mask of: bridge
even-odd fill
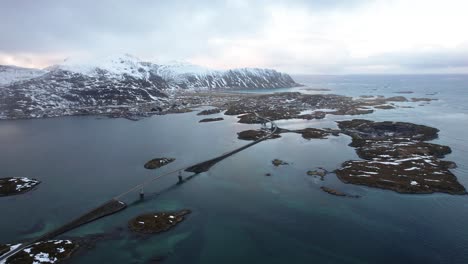
[[[114,214],[126,208],[127,204],[120,200],[127,195],[136,191],[142,190],[146,186],[162,178],[182,171],[191,172],[195,175],[207,171],[217,163],[237,153],[263,141],[269,138],[277,132],[278,128],[274,122],[261,116],[254,112],[258,119],[264,120],[263,124],[270,123],[271,127],[268,134],[261,138],[250,143],[230,151],[224,153],[214,158],[189,166],[177,169],[152,178],[129,189],[124,192],[117,195],[110,200],[99,206],[89,211],[68,223],[58,228],[36,238],[26,242],[20,246],[13,250],[0,256],[0,263],[8,258],[38,242],[49,240],[53,238],[76,228],[104,217]]]

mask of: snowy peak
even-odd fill
[[[0,86],[7,85],[14,82],[26,80],[38,77],[46,73],[47,71],[36,69],[29,68],[25,68],[14,66],[4,65],[0,65]]]
[[[28,69],[8,66],[0,66],[0,119],[41,117],[46,116],[57,116],[83,114],[113,114],[128,111],[143,106],[152,105],[152,109],[163,109],[163,104],[172,107],[170,103],[171,91],[184,90],[241,89],[285,88],[299,86],[289,75],[268,69],[245,68],[221,71],[206,68],[188,63],[174,62],[166,64],[157,64],[143,61],[131,55],[125,55],[107,57],[86,61],[81,61],[74,59],[67,59],[62,63],[43,70]]]
[[[112,56],[90,60],[86,62],[70,59],[68,59],[63,63],[49,68],[50,71],[64,71],[81,74],[85,76],[96,78],[107,78],[115,80],[124,80],[130,78],[141,80],[148,80],[156,78],[161,78],[167,83],[167,87],[159,87],[163,89],[169,87],[172,89],[227,89],[231,88],[240,89],[281,88],[298,86],[290,76],[270,69],[248,68],[244,68],[228,70],[216,70],[200,66],[185,62],[175,61],[162,64],[158,64],[150,62],[145,62],[136,57],[128,54]]]
[[[157,73],[164,78],[169,79],[174,79],[178,77],[178,76],[190,74],[197,75],[207,75],[216,71],[208,68],[193,64],[187,62],[174,61],[164,64],[159,64],[157,67]]]
[[[91,77],[96,77],[101,75],[105,75],[120,78],[124,76],[129,76],[140,79],[146,79],[149,77],[149,73],[152,69],[152,64],[142,61],[136,57],[125,53],[124,55],[110,56],[94,59],[86,61],[74,59],[66,59],[63,63],[49,67],[48,70],[52,71],[57,70],[62,70],[82,74]]]

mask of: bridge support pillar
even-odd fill
[[[179,172],[178,179],[178,183],[182,183],[183,182],[183,178],[180,170]]]

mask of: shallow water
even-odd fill
[[[117,233],[117,238],[100,242],[92,249],[73,258],[71,263],[143,263],[156,256],[165,256],[164,263],[462,263],[468,263],[468,230],[465,226],[468,216],[468,196],[454,196],[443,194],[421,195],[403,195],[390,191],[343,184],[332,173],[323,180],[306,175],[306,171],[321,166],[331,171],[347,160],[358,158],[347,136],[331,137],[325,140],[306,140],[296,134],[283,134],[281,139],[267,140],[218,163],[209,172],[200,174],[184,184],[176,185],[176,174],[158,181],[145,189],[147,197],[144,202],[137,202],[137,192],[124,198],[130,207],[122,212],[79,228],[65,235],[76,236],[104,232]],[[0,198],[0,243],[8,243],[36,236],[60,225],[131,187],[154,176],[212,157],[246,143],[237,139],[237,132],[256,126],[235,123],[236,117],[224,116],[224,122],[198,123],[204,117],[188,113],[147,118],[137,122],[121,119],[102,119],[94,117],[73,117],[37,120],[0,121],[0,177],[23,176],[36,178],[42,181],[37,189],[24,195]],[[291,90],[312,93],[333,93],[353,96],[374,95],[439,98],[429,104],[411,109],[380,110],[373,114],[357,117],[375,120],[406,121],[433,126],[441,130],[437,143],[452,146],[453,153],[446,157],[460,166],[453,171],[463,185],[468,187],[468,103],[468,76],[297,76],[298,81],[312,88],[329,88],[330,92],[303,91],[300,87]],[[140,213],[162,210],[175,210],[185,208],[193,210],[186,220],[168,232],[142,239],[129,233],[126,228],[127,221]],[[283,127],[337,127],[334,121],[352,118],[347,116],[328,116],[323,120],[293,120],[276,122]],[[154,171],[145,170],[142,165],[149,159],[163,156],[176,158],[175,162]],[[320,190],[320,186],[335,187],[348,193],[361,195],[360,200],[332,196]],[[277,157],[291,164],[275,168],[270,162]],[[415,94],[397,94],[393,92],[412,90]],[[44,227],[31,234],[34,225]],[[277,92],[282,89],[260,92]]]

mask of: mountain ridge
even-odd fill
[[[227,70],[214,70],[187,63],[159,64],[143,61],[133,56],[126,54],[122,56],[110,57],[104,60],[88,62],[79,62],[71,60],[42,69],[31,69],[12,66],[0,66],[0,92],[0,119],[29,118],[83,114],[100,114],[108,112],[113,112],[115,108],[123,107],[128,109],[142,104],[167,105],[172,93],[180,91],[228,89],[249,89],[286,88],[300,86],[289,75],[272,69],[246,68]]]

